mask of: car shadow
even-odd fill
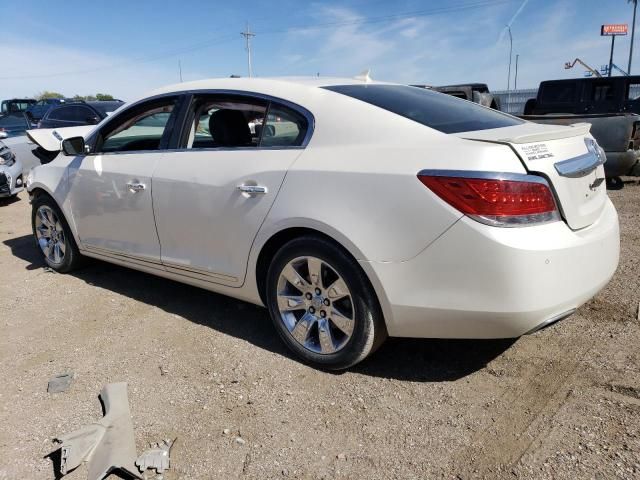
[[[266,309],[222,295],[163,278],[100,261],[91,260],[87,266],[70,274],[87,283],[139,301],[224,333],[247,341],[258,347],[297,361],[285,346],[274,329]],[[371,376],[423,382],[451,381],[464,377],[483,368],[512,345],[516,339],[498,340],[439,340],[390,338],[374,355],[349,371]],[[7,239],[3,243],[11,249],[13,255],[28,262],[27,269],[32,270],[46,266],[30,235]]]
[[[0,207],[2,207],[7,206],[20,201],[21,200],[19,195],[13,195],[15,196],[7,197],[0,197]]]

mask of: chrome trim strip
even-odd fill
[[[549,186],[548,181],[541,176],[507,172],[483,171],[461,170],[425,169],[418,172],[418,176],[432,176],[455,177],[478,179],[508,180],[525,182],[538,183]]]
[[[239,278],[229,275],[215,272],[197,267],[189,266],[178,264],[171,262],[164,261],[163,265],[168,268],[185,271],[186,272],[212,277],[219,278],[224,280],[237,282]]]
[[[586,175],[605,163],[607,157],[602,157],[598,156],[592,152],[588,152],[588,153],[566,160],[554,164],[554,166],[559,175],[570,178],[578,178]]]
[[[82,245],[84,246],[78,250],[83,250],[92,252],[103,255],[107,255],[119,257],[130,260],[135,261],[142,262],[146,264],[153,265],[162,266],[162,263],[159,261],[155,261],[148,258],[142,257],[135,255],[102,247],[97,247],[90,245]]]

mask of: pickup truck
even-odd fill
[[[499,110],[500,106],[499,98],[495,97],[489,90],[488,85],[481,83],[471,83],[467,84],[450,85],[440,86],[418,85],[412,85],[413,87],[426,88],[480,104],[484,106]]]
[[[628,175],[640,177],[640,76],[586,78],[545,81],[540,83],[537,98],[528,100],[525,105],[523,119],[538,123],[567,125],[578,123],[591,123],[591,133],[606,153],[605,173],[609,187],[619,188],[623,185],[619,177]]]

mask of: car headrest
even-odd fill
[[[242,112],[238,110],[223,109],[215,111],[210,117],[209,122],[209,130],[216,144],[220,146],[245,146],[251,144],[251,133],[246,119]]]

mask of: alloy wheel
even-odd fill
[[[65,249],[65,235],[63,227],[58,217],[51,207],[42,204],[37,210],[35,217],[35,231],[37,242],[46,258],[55,265],[60,264],[64,261]]]
[[[280,318],[293,338],[306,349],[319,354],[331,354],[339,351],[347,344],[353,333],[355,324],[355,316],[353,300],[347,284],[332,266],[320,259],[312,256],[296,257],[285,265],[279,277],[277,287],[277,301]]]

